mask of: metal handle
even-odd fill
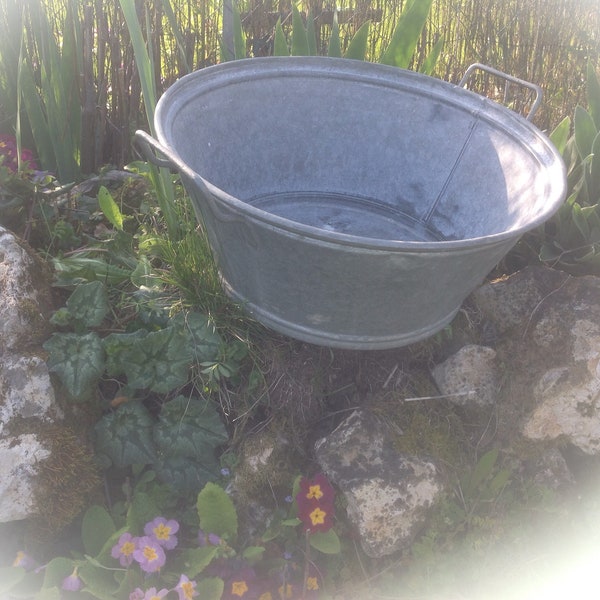
[[[138,130],[135,132],[133,142],[135,146],[143,156],[144,158],[156,166],[177,170],[177,167],[174,161],[170,159],[170,154],[159,142],[146,132],[142,130]],[[158,153],[167,158],[162,158],[156,153]]]
[[[535,98],[529,112],[526,117],[527,120],[531,120],[537,111],[542,101],[543,92],[541,88],[537,85],[527,81],[507,74],[501,71],[480,63],[474,63],[468,67],[458,85],[464,87],[474,70],[481,70],[508,81],[531,89],[535,94]]]

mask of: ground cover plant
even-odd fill
[[[195,225],[192,209],[175,175],[139,161],[128,162],[124,169],[103,168],[106,144],[114,150],[110,162],[124,165],[133,124],[139,123],[140,99],[145,100],[144,126],[152,122],[152,107],[165,84],[196,66],[254,54],[251,17],[258,9],[256,4],[240,5],[235,13],[233,55],[216,39],[222,12],[210,3],[157,2],[152,4],[123,0],[106,10],[100,2],[87,3],[82,13],[69,1],[50,14],[41,2],[29,2],[18,12],[5,0],[0,5],[10,42],[2,46],[3,123],[10,123],[0,142],[0,218],[31,242],[52,265],[61,301],[51,320],[56,330],[45,344],[49,366],[67,402],[92,415],[91,442],[107,491],[98,491],[70,534],[68,551],[58,557],[46,548],[34,564],[30,549],[0,571],[0,593],[17,598],[257,598],[366,597],[371,586],[379,596],[410,597],[452,580],[457,569],[467,578],[466,559],[481,560],[490,550],[526,552],[517,535],[533,513],[560,521],[562,507],[549,491],[530,484],[497,450],[474,456],[452,409],[403,408],[402,419],[411,423],[415,448],[444,456],[453,465],[455,481],[427,530],[405,554],[374,564],[359,550],[329,483],[308,463],[307,472],[286,473],[288,489],[256,534],[246,533],[228,492],[237,467],[236,449],[248,432],[274,420],[293,430],[313,408],[295,403],[277,388],[282,373],[264,349],[274,346],[296,347],[266,332],[223,296],[203,228]],[[269,27],[274,54],[324,54],[369,58],[434,74],[458,70],[448,55],[470,55],[469,44],[487,49],[486,62],[501,57],[504,70],[515,73],[508,57],[516,55],[529,68],[524,51],[508,34],[495,45],[483,45],[485,21],[495,11],[464,1],[461,14],[478,22],[469,41],[451,37],[460,28],[455,19],[445,20],[441,2],[372,3],[371,9],[397,12],[369,24],[346,21],[341,10],[325,27],[298,3]],[[569,200],[554,220],[527,240],[528,258],[581,273],[598,273],[598,165],[600,93],[594,63],[580,62],[579,79],[585,74],[588,107],[574,109],[573,123],[563,120],[551,134],[571,170]],[[105,130],[91,125],[88,89],[73,79],[72,61],[87,65],[93,54],[98,62],[83,78],[106,76],[106,85],[96,81],[94,104],[100,111]],[[332,422],[351,405],[334,389],[317,422]],[[524,23],[512,2],[502,13],[505,30]],[[411,359],[416,364],[428,361],[449,329]],[[100,33],[110,30],[131,43],[110,44]],[[538,45],[531,77],[544,67]],[[374,407],[390,416],[394,410],[388,400]],[[320,353],[324,372],[334,360]],[[291,436],[309,436],[306,424]],[[48,67],[39,71],[41,55],[48,56]],[[565,98],[552,98],[550,104],[564,107]],[[572,53],[585,48],[580,39]],[[563,95],[576,94],[567,84]]]

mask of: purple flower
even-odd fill
[[[174,534],[179,530],[179,525],[177,521],[173,520],[168,520],[162,517],[158,517],[144,526],[144,533],[148,536],[152,537],[162,546],[166,549],[170,550],[176,547],[178,542],[177,538]]]
[[[61,586],[63,590],[72,591],[79,591],[83,587],[83,583],[77,574],[77,568],[75,568],[72,573],[72,574],[63,579]]]
[[[198,545],[202,547],[209,545],[216,546],[220,546],[222,542],[221,538],[218,535],[211,533],[207,535],[203,530],[199,530],[198,535]]]
[[[137,539],[136,548],[133,553],[134,560],[140,564],[140,568],[144,571],[150,573],[158,571],[165,564],[166,558],[163,548],[155,538],[150,536],[144,536]]]
[[[133,561],[133,554],[136,548],[136,539],[129,533],[123,533],[120,537],[116,545],[111,549],[111,556],[114,558],[119,559],[121,566],[126,567],[130,566]]]
[[[179,600],[193,600],[191,599],[199,594],[195,589],[197,584],[195,581],[190,581],[186,575],[182,574],[178,583],[174,589],[178,594]]]
[[[129,596],[129,600],[159,600],[165,597],[169,592],[169,590],[163,588],[158,592],[154,586],[144,592],[140,588],[136,588]]]
[[[35,560],[30,556],[23,551],[18,551],[14,560],[12,564],[13,567],[23,567],[26,571],[30,571],[34,569],[38,566]]]

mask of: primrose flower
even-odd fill
[[[298,509],[298,517],[302,522],[306,531],[313,532],[317,531],[326,532],[333,526],[334,504],[334,490],[324,474],[317,474],[313,479],[302,478],[299,485],[300,489],[296,497]]]
[[[226,583],[222,598],[229,600],[236,600],[240,598],[249,598],[251,595],[251,590],[256,577],[254,570],[250,568],[243,568],[233,575]]]
[[[152,537],[162,546],[166,549],[170,550],[176,547],[178,542],[177,538],[175,534],[179,529],[179,525],[177,521],[173,520],[167,520],[162,517],[158,517],[144,526],[144,533],[148,536]]]
[[[23,551],[18,551],[12,564],[13,567],[23,567],[26,571],[30,571],[36,568],[37,564],[35,560]]]
[[[121,566],[126,567],[130,566],[133,561],[133,554],[136,547],[136,542],[137,538],[134,538],[131,534],[126,532],[121,535],[116,545],[111,549],[111,556],[116,559],[119,559]]]
[[[3,157],[2,164],[8,168],[11,171],[16,173],[18,169],[18,165],[17,142],[14,136],[6,134],[0,134],[0,156]],[[37,170],[37,166],[33,159],[33,154],[30,150],[21,148],[21,160],[28,163],[29,169],[33,170]]]
[[[70,591],[79,591],[83,586],[83,582],[79,577],[77,573],[77,568],[75,568],[72,573],[72,574],[64,578],[61,586],[63,590]]]
[[[166,589],[162,589],[158,592],[155,587],[153,587],[144,592],[140,588],[136,588],[129,597],[129,600],[160,600],[166,596],[170,591]]]
[[[166,557],[163,549],[157,540],[150,536],[144,536],[137,539],[136,549],[133,552],[133,557],[135,561],[139,563],[142,570],[149,573],[159,571],[166,561]]]
[[[178,583],[174,588],[178,595],[180,600],[193,600],[191,599],[199,594],[195,589],[197,584],[196,581],[190,581],[186,575],[182,574]]]

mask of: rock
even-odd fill
[[[41,344],[48,334],[49,329],[46,317],[51,309],[51,292],[49,275],[42,262],[24,246],[20,244],[12,233],[0,226],[0,353],[4,354],[8,352],[26,348],[32,345]]]
[[[545,268],[529,267],[511,277],[484,285],[475,295],[478,306],[504,333],[496,349],[502,355],[506,371],[510,374],[509,393],[528,409],[523,413],[519,429],[527,440],[559,440],[573,445],[587,455],[600,455],[600,278],[590,276],[574,277]],[[514,411],[514,403],[509,409]]]
[[[39,464],[50,455],[49,450],[40,442],[35,434],[30,434],[0,438],[0,523],[24,519],[36,513],[37,509],[35,479]]]
[[[318,441],[315,446],[317,461],[330,480],[339,487],[345,498],[348,516],[360,535],[361,546],[367,555],[376,558],[391,554],[408,546],[426,521],[428,511],[443,490],[441,478],[435,465],[426,459],[401,454],[394,449],[392,432],[371,413],[361,410],[354,412],[328,436]]]
[[[39,492],[37,478],[50,454],[49,448],[39,435],[42,430],[63,419],[64,414],[55,396],[41,346],[49,331],[47,319],[51,306],[50,280],[42,262],[25,246],[19,243],[13,234],[0,226],[0,522],[19,520],[35,515],[38,510],[34,497]]]
[[[442,395],[447,396],[449,400],[458,405],[475,404],[481,406],[492,405],[496,400],[499,379],[495,362],[496,353],[492,348],[476,345],[466,345],[443,362],[433,368],[432,375]]]

